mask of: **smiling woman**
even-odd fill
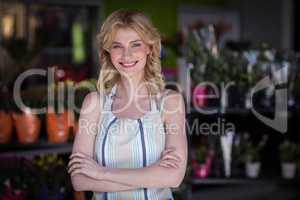
[[[116,11],[107,18],[101,28],[98,38],[99,52],[101,68],[98,84],[98,92],[89,93],[84,100],[80,114],[79,125],[79,131],[75,138],[72,155],[70,156],[69,169],[74,189],[78,191],[93,191],[95,200],[110,199],[125,200],[129,199],[154,200],[165,200],[174,199],[170,187],[179,187],[185,174],[187,159],[187,144],[185,128],[185,109],[182,96],[177,92],[164,89],[164,84],[159,56],[161,47],[159,34],[147,17],[138,11]]]

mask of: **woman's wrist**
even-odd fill
[[[104,180],[108,181],[109,179],[109,168],[105,167],[102,167],[101,165],[100,170],[100,180]]]

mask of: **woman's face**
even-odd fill
[[[114,39],[109,49],[111,61],[112,63],[121,74],[124,73],[130,76],[135,75],[133,76],[143,75],[147,59],[147,56],[150,52],[148,45],[145,44],[140,37],[137,32],[130,28],[121,28],[117,30],[117,31]]]

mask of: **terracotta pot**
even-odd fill
[[[74,112],[70,110],[65,110],[64,112],[60,113],[55,113],[53,109],[49,107],[48,112],[46,118],[47,132],[49,141],[55,143],[63,143],[67,141],[69,137],[70,128],[75,126],[74,125]]]
[[[17,134],[17,136],[19,143],[25,144],[28,143],[32,143],[37,142],[39,138],[41,125],[41,121],[37,115],[29,112],[25,112],[27,113],[13,113],[13,120],[14,118]]]
[[[4,144],[10,142],[12,135],[13,125],[13,121],[10,113],[8,113],[4,111],[0,111],[0,144]]]
[[[86,200],[85,195],[86,194],[82,191],[80,192],[74,191],[74,200]]]

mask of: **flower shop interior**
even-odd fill
[[[78,125],[79,111],[84,98],[91,90],[95,90],[100,69],[96,41],[96,36],[105,18],[114,11],[120,9],[137,9],[145,13],[150,18],[161,34],[161,65],[167,88],[176,90],[183,95],[186,107],[186,132],[188,144],[188,162],[185,176],[180,186],[172,189],[174,200],[220,199],[225,200],[300,200],[300,128],[297,124],[300,120],[300,36],[300,13],[295,11],[300,9],[300,3],[296,0],[241,1],[237,0],[152,0],[0,0],[0,200],[60,200],[67,199],[84,200],[91,199],[92,191],[77,192],[73,189],[67,167]]]

